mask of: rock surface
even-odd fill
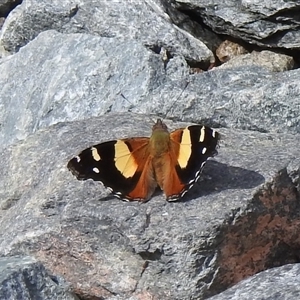
[[[82,297],[90,296],[107,298],[117,295],[123,299],[148,293],[155,299],[203,299],[220,291],[246,277],[272,266],[295,261],[294,251],[299,245],[299,197],[294,183],[287,172],[287,165],[298,157],[298,145],[293,134],[269,134],[219,129],[223,137],[217,161],[211,161],[205,169],[202,180],[187,196],[182,202],[168,204],[159,193],[146,204],[123,202],[108,195],[106,190],[93,181],[79,182],[66,169],[67,160],[84,148],[98,142],[119,137],[144,135],[150,133],[151,123],[145,116],[124,113],[57,125],[40,130],[24,141],[7,148],[0,156],[3,162],[0,177],[1,203],[2,209],[0,225],[0,255],[12,255],[29,253],[43,262],[52,273],[62,275],[73,287],[76,293]],[[168,123],[171,128],[183,125]]]
[[[0,17],[6,17],[9,13],[11,11],[18,5],[23,1],[21,0],[0,0]]]
[[[291,49],[299,49],[300,43],[300,28],[299,17],[300,3],[296,1],[266,0],[243,0],[238,3],[234,0],[221,0],[217,1],[195,0],[175,0],[180,10],[194,14],[194,19],[198,18],[217,33],[237,38],[249,43],[264,46]]]
[[[231,68],[243,66],[260,66],[265,68],[273,72],[281,72],[293,69],[295,64],[294,59],[290,56],[282,54],[275,53],[270,51],[264,50],[265,51],[258,52],[254,51],[249,54],[240,55],[233,58],[229,61],[219,67],[223,69],[226,68]]]
[[[300,289],[299,285],[300,275],[300,264],[291,264],[280,267],[267,270],[247,279],[242,281],[235,286],[216,296],[209,298],[211,300],[248,300],[251,296],[251,300],[272,299],[288,300],[300,298]]]
[[[298,3],[294,1],[242,1],[239,5],[229,0],[216,2],[156,0],[116,1],[69,0],[65,1],[26,0],[7,16],[0,35],[0,161],[0,255],[6,264],[12,255],[33,256],[24,263],[37,271],[38,285],[66,294],[64,285],[50,279],[63,277],[81,300],[111,300],[206,299],[242,282],[226,292],[232,295],[243,294],[243,279],[269,268],[299,262],[300,234],[300,159],[299,155],[300,133],[300,69],[286,71],[291,55],[298,62]],[[149,136],[156,114],[164,118],[171,129],[186,126],[181,121],[200,123],[216,127],[222,137],[218,156],[207,163],[199,183],[178,203],[167,203],[159,191],[148,203],[126,203],[114,198],[98,183],[92,181],[78,182],[65,167],[69,159],[88,146],[111,139],[136,136]],[[249,49],[254,45],[264,45],[265,50],[253,47],[257,51],[217,68],[213,54],[222,40],[235,38]],[[285,281],[297,282],[289,274],[297,274],[297,265],[261,273],[249,280],[260,280],[262,286],[270,286],[271,276],[284,272]],[[24,261],[20,257],[14,261],[13,278],[23,278]],[[267,67],[257,67],[258,60],[262,55]],[[14,281],[16,288],[22,289],[23,280]],[[273,47],[279,48],[282,56],[269,51]],[[298,287],[286,288],[286,296]],[[266,297],[275,295],[266,291]],[[39,299],[48,299],[46,294]]]
[[[223,63],[237,56],[248,53],[248,51],[241,45],[228,40],[226,40],[222,42],[216,50],[216,55],[221,63]]]
[[[7,257],[5,258],[0,258],[0,298],[8,300],[19,299],[26,300],[41,299],[50,300],[55,299],[74,300],[79,299],[67,291],[67,285],[63,286],[55,277],[49,275],[42,264],[38,262],[32,257]]]
[[[121,1],[98,1],[89,0],[77,1],[69,0],[65,1],[29,0],[24,0],[21,5],[11,12],[4,26],[0,37],[1,43],[7,51],[14,52],[36,37],[39,33],[50,29],[54,29],[64,33],[86,33],[109,38],[117,38],[128,41],[133,39],[139,41],[150,48],[157,49],[164,47],[169,51],[171,55],[183,55],[187,60],[213,62],[214,58],[212,52],[207,48],[203,42],[186,31],[180,28],[172,22],[170,16],[165,12],[164,1],[156,0],[123,2]],[[198,37],[202,34],[205,40],[218,41],[216,35],[204,29],[200,30],[198,25],[197,33]],[[185,24],[185,29],[191,29],[196,28],[196,25],[190,25],[192,21],[187,22],[180,22]],[[177,11],[177,18],[181,16]]]
[[[26,137],[37,130],[59,122],[76,120],[108,113],[128,110],[147,113],[154,113],[196,123],[206,122],[215,126],[229,127],[256,130],[264,132],[283,132],[300,133],[300,104],[299,70],[275,74],[251,65],[237,68],[223,70],[216,68],[200,74],[190,75],[189,67],[183,57],[178,56],[170,60],[166,66],[159,55],[152,52],[137,42],[132,41],[124,42],[111,38],[104,38],[83,34],[61,34],[54,31],[46,31],[16,54],[2,59],[0,66],[1,101],[0,106],[0,148]],[[123,99],[123,94],[128,100]]]

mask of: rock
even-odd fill
[[[4,17],[0,17],[0,29],[1,29],[4,23],[5,19]]]
[[[34,41],[21,49],[16,55],[8,57],[2,60],[0,77],[2,106],[0,110],[0,123],[2,127],[0,134],[0,145],[5,145],[19,139],[23,139],[29,134],[37,130],[62,121],[81,119],[90,116],[103,114],[109,111],[130,109],[141,98],[146,100],[149,89],[154,88],[155,84],[162,85],[166,80],[166,76],[163,63],[160,56],[152,53],[136,41],[123,42],[113,38],[103,38],[90,35],[80,34],[64,35],[51,30],[43,33]],[[123,99],[121,93],[127,96],[130,102]],[[14,78],[8,82],[7,78]],[[158,78],[158,83],[153,82]]]
[[[126,2],[84,0],[79,3],[75,3],[71,0],[65,1],[58,1],[24,0],[22,4],[12,11],[4,24],[0,38],[1,43],[7,51],[16,52],[23,46],[33,39],[40,33],[46,30],[53,29],[65,33],[86,33],[109,38],[116,38],[127,41],[130,40],[136,40],[149,48],[160,52],[161,47],[167,49],[172,56],[177,55],[181,55],[190,61],[202,61],[208,65],[215,60],[212,53],[205,45],[205,44],[188,32],[173,24],[164,6],[165,2],[158,0],[153,0],[147,1],[143,0]],[[191,25],[192,21],[184,22],[186,30],[192,26],[191,32],[196,32],[197,37],[204,31],[204,40],[219,40],[211,31],[208,39],[208,32],[204,30],[199,30],[195,31],[196,24]],[[176,16],[180,16],[179,11]]]
[[[50,300],[54,299],[75,300],[79,298],[67,291],[67,286],[62,284],[58,279],[48,274],[43,265],[31,257],[26,256],[24,257],[0,257],[0,299],[37,299]]]
[[[228,40],[226,40],[222,42],[216,50],[216,55],[220,61],[222,63],[226,62],[237,56],[244,54],[249,52],[241,45]]]
[[[153,53],[137,42],[132,41],[126,42],[111,38],[105,38],[82,34],[61,34],[54,31],[48,31],[39,35],[37,39],[22,48],[17,54],[2,59],[0,66],[1,101],[0,106],[0,148],[20,140],[39,129],[60,122],[83,119],[87,117],[102,115],[108,112],[133,111],[161,115],[199,123],[205,122],[211,125],[256,130],[264,132],[285,132],[300,133],[300,109],[299,70],[275,74],[253,66],[222,70],[217,68],[198,74],[190,75],[190,69],[185,59],[181,56],[174,57],[165,65],[160,55]],[[123,94],[128,100],[123,99]]]
[[[53,274],[63,276],[71,285],[76,294],[83,298],[94,297],[109,299],[137,299],[148,296],[154,299],[202,299],[220,292],[244,278],[276,265],[295,262],[296,253],[299,246],[299,221],[296,213],[299,209],[299,197],[295,185],[295,168],[289,164],[289,174],[286,167],[291,161],[299,157],[299,134],[272,134],[225,129],[218,129],[223,137],[218,157],[207,164],[200,182],[180,203],[167,203],[160,192],[145,204],[123,202],[110,196],[100,184],[92,181],[78,182],[66,168],[67,161],[81,150],[96,143],[118,137],[150,135],[151,123],[147,116],[125,113],[120,113],[68,123],[62,123],[39,130],[22,142],[17,143],[0,152],[1,167],[0,180],[0,196],[2,210],[0,216],[0,255],[20,255],[28,252],[42,262]],[[166,122],[170,128],[179,127],[184,124]]]
[[[300,26],[298,16],[298,12],[300,5],[299,1],[263,0],[259,1],[247,0],[242,0],[239,4],[234,0],[219,1],[210,3],[204,0],[174,0],[177,4],[177,8],[193,14],[197,21],[197,17],[216,33],[240,39],[251,44],[274,48],[295,49],[299,49],[300,43]]]
[[[291,161],[289,165],[288,164],[287,169],[294,184],[295,185],[298,192],[300,195],[300,159],[299,157],[296,159]]]
[[[263,67],[273,72],[281,72],[293,69],[295,62],[293,57],[287,55],[276,53],[269,51],[265,50],[260,52],[254,51],[248,54],[237,56],[232,59],[219,67],[223,69],[226,68],[232,68],[240,66],[246,66],[254,65]]]
[[[223,35],[227,33],[249,44],[288,49],[297,61],[298,41],[297,2],[275,2],[276,8],[268,0],[236,3],[228,0],[216,4],[182,1],[177,12],[175,1],[142,0],[123,3],[114,1],[51,1],[24,0],[5,20],[0,36],[0,161],[0,255],[5,263],[14,255],[13,283],[29,281],[23,275],[28,265],[37,272],[37,291],[30,296],[48,299],[39,293],[41,287],[72,298],[60,277],[69,284],[70,290],[81,299],[134,300],[149,299],[204,299],[217,294],[255,274],[270,268],[299,261],[300,159],[299,155],[300,115],[299,69],[287,71],[292,59],[268,52],[252,53],[212,69],[215,62],[212,53],[221,41],[209,28]],[[167,203],[159,190],[148,203],[126,203],[114,198],[99,183],[91,181],[79,182],[66,168],[68,160],[88,146],[111,139],[136,136],[149,136],[155,115],[168,119],[199,123],[217,127],[222,137],[218,156],[207,164],[198,184],[179,203]],[[187,124],[166,120],[171,130]],[[197,24],[199,15],[210,28]],[[256,65],[263,55],[263,67]],[[25,288],[15,298],[30,290]]]
[[[265,68],[272,72],[281,72],[293,69],[296,64],[292,56],[287,55],[273,52],[268,50],[258,51],[253,51],[250,53],[241,45],[228,40],[226,40],[220,44],[216,51],[216,55],[221,63],[225,63],[220,66],[221,69],[227,68],[231,69],[236,67],[245,66],[260,66]]]
[[[249,299],[249,295],[251,295],[251,299],[255,300],[266,299],[295,300],[300,298],[300,289],[299,285],[300,275],[300,264],[290,264],[284,266],[267,270],[242,281],[224,292],[210,298],[210,300],[229,300],[227,299],[236,300],[245,300]]]
[[[6,17],[11,10],[15,8],[15,7],[21,3],[22,3],[22,0],[0,0],[0,17]]]

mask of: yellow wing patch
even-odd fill
[[[177,158],[178,163],[181,168],[186,168],[189,159],[192,151],[191,146],[191,138],[189,129],[185,128],[182,133],[182,136],[181,141],[179,147],[179,151],[178,160]]]
[[[115,150],[115,160],[114,158],[116,168],[120,171],[125,178],[133,177],[138,167],[138,165],[133,157],[131,152],[125,142],[121,140],[119,140],[114,144]]]

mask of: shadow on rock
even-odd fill
[[[217,193],[229,189],[251,189],[256,187],[265,182],[265,178],[257,172],[243,168],[230,166],[226,164],[220,163],[216,161],[208,161],[198,182],[185,197],[183,201],[188,201],[199,197],[206,196],[210,194]]]

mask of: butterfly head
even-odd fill
[[[156,123],[153,125],[152,130],[153,132],[158,131],[163,131],[168,132],[168,129],[166,125],[161,119],[157,119]]]

